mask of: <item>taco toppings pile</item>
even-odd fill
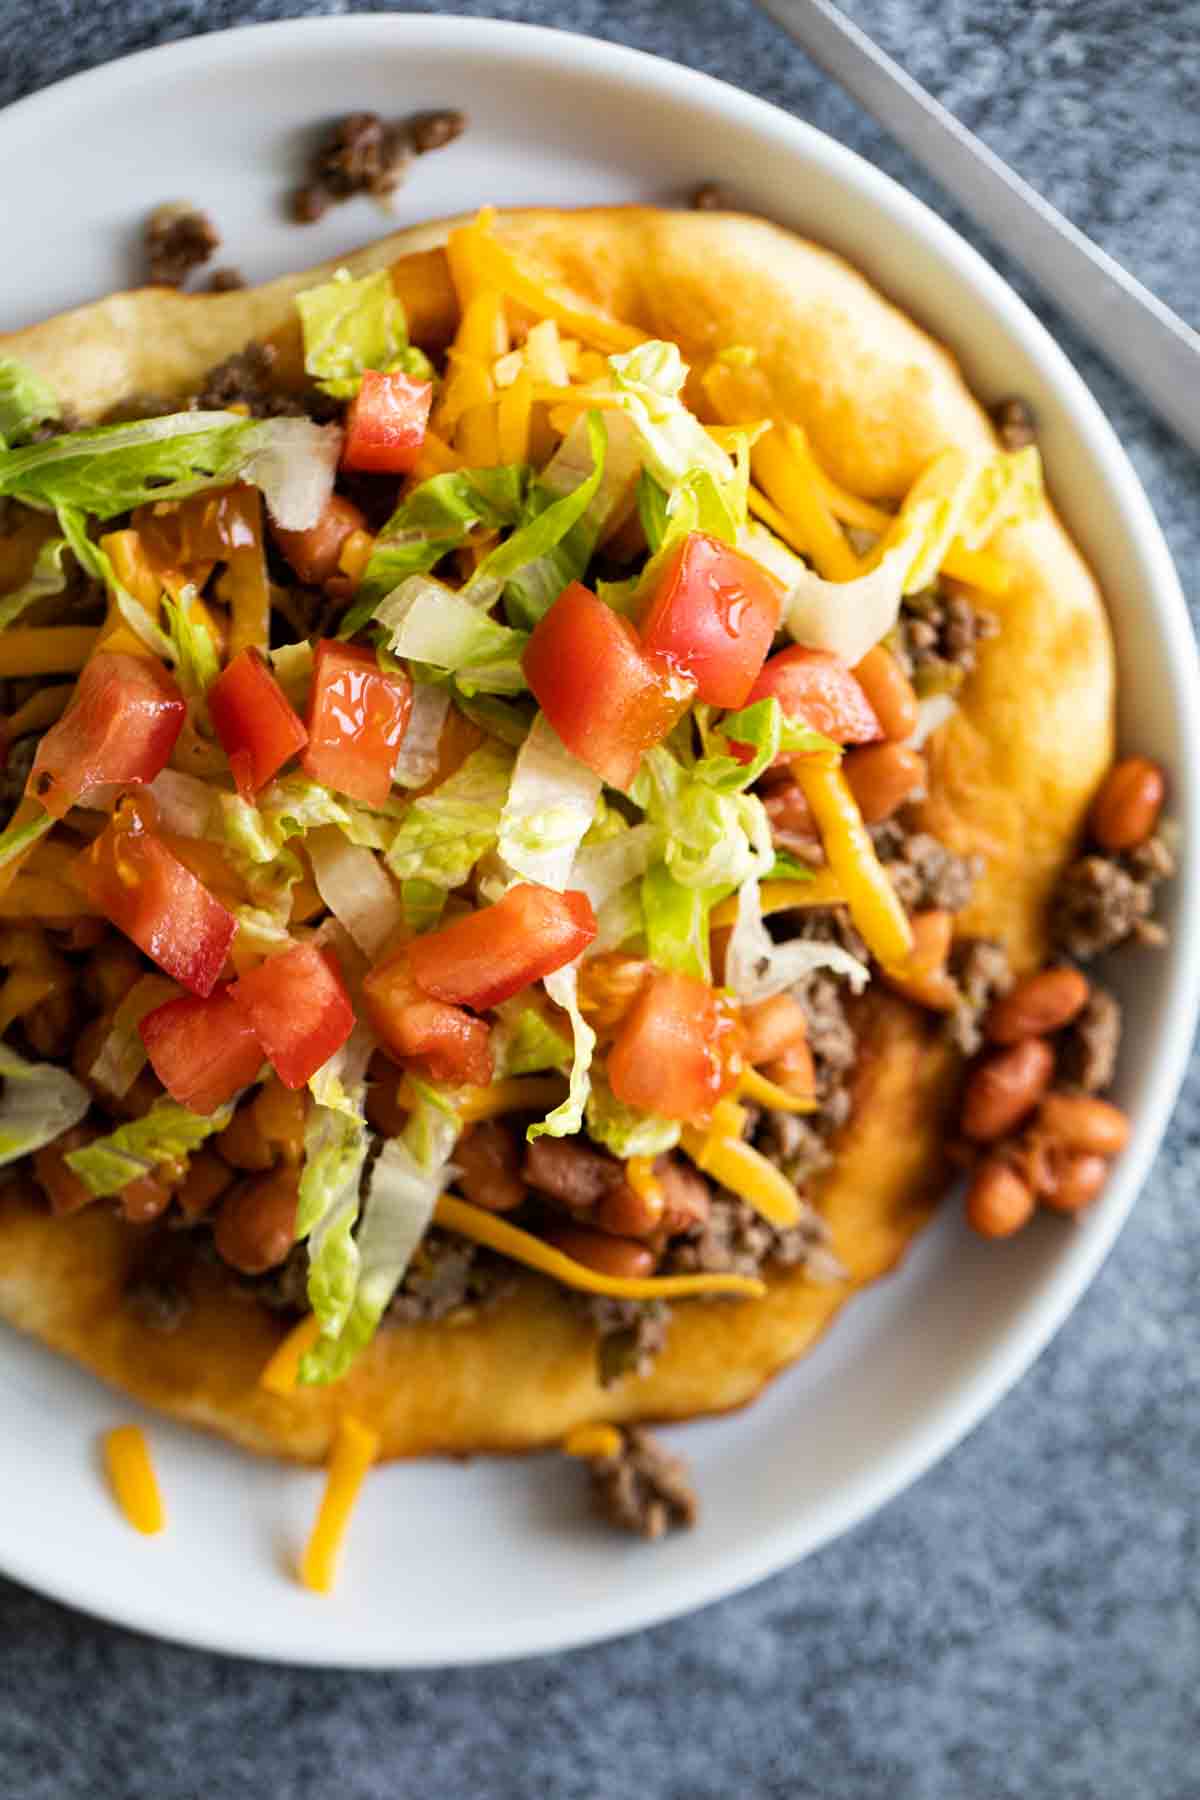
[[[833,257],[755,220],[628,211],[479,218],[271,289],[191,297],[147,289],[0,342],[0,668],[10,821],[0,840],[1,1312],[133,1394],[261,1449],[332,1462],[345,1486],[377,1455],[561,1443],[588,1462],[609,1515],[650,1535],[692,1517],[687,1481],[638,1423],[737,1405],[808,1345],[850,1292],[889,1268],[963,1166],[970,1222],[1003,1237],[1042,1207],[1074,1213],[1098,1195],[1127,1123],[1109,1102],[1120,1008],[1080,965],[1125,941],[1153,941],[1152,886],[1172,870],[1158,827],[1164,777],[1141,757],[1112,766],[1112,654],[1095,585],[1047,507],[1028,421],[1008,407],[998,439],[940,351]]]

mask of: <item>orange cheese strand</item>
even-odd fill
[[[320,1326],[316,1315],[310,1313],[298,1322],[280,1343],[259,1375],[259,1385],[268,1392],[284,1398],[291,1395],[297,1386],[299,1365],[304,1356],[320,1337]]]
[[[630,1299],[672,1298],[701,1293],[722,1293],[761,1297],[766,1291],[765,1284],[755,1279],[730,1274],[694,1275],[636,1278],[619,1278],[602,1275],[570,1258],[533,1235],[453,1195],[443,1194],[436,1204],[434,1220],[445,1229],[476,1241],[575,1289]]]
[[[816,1110],[816,1101],[813,1095],[802,1096],[794,1094],[769,1079],[756,1069],[746,1068],[739,1080],[738,1095],[754,1104],[766,1107],[772,1110],[797,1113],[807,1113]]]
[[[816,821],[832,875],[838,881],[855,926],[878,961],[886,967],[904,963],[911,951],[913,939],[907,915],[884,870],[838,762],[822,756],[796,756],[791,765]]]
[[[774,1164],[740,1137],[722,1136],[693,1127],[684,1127],[681,1138],[682,1147],[702,1171],[710,1174],[725,1187],[735,1193],[778,1229],[786,1229],[797,1224],[801,1216],[800,1200],[793,1185]]]
[[[568,1433],[561,1446],[563,1453],[570,1457],[591,1460],[611,1458],[619,1454],[623,1441],[619,1428],[607,1423],[593,1423],[577,1427]]]
[[[339,1554],[353,1509],[368,1471],[378,1456],[379,1435],[347,1414],[340,1421],[329,1464],[326,1485],[316,1521],[301,1561],[300,1576],[302,1584],[316,1592],[327,1593],[333,1588]]]
[[[472,266],[476,278],[492,284],[508,298],[531,310],[538,318],[548,318],[585,343],[609,352],[629,350],[645,340],[645,334],[615,319],[591,311],[583,301],[541,271],[522,262],[485,227],[472,243]],[[486,227],[491,220],[479,221]]]
[[[157,1535],[165,1526],[165,1516],[157,1480],[144,1435],[138,1426],[124,1426],[108,1431],[103,1440],[104,1462],[113,1493],[119,1507],[129,1524],[145,1535]]]
[[[76,673],[83,668],[100,637],[100,631],[94,627],[46,626],[21,627],[17,626],[0,633],[0,678],[18,678],[49,674]]]
[[[829,867],[815,870],[811,879],[765,881],[761,889],[761,910],[764,917],[779,911],[804,908],[821,908],[845,903],[845,893]],[[716,929],[734,925],[737,917],[737,896],[732,896],[715,907],[710,917],[710,927]]]

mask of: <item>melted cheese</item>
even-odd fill
[[[739,1079],[738,1096],[756,1104],[777,1111],[796,1113],[807,1113],[816,1110],[816,1101],[812,1095],[800,1096],[792,1093],[770,1080],[756,1069],[747,1068]]]
[[[379,1447],[379,1435],[347,1414],[341,1419],[328,1466],[327,1480],[318,1515],[301,1561],[300,1576],[302,1584],[316,1592],[327,1593],[333,1588],[340,1550],[366,1474],[376,1459]]]
[[[104,1462],[113,1493],[121,1512],[132,1527],[145,1535],[153,1535],[163,1531],[165,1515],[157,1480],[144,1435],[138,1426],[122,1426],[109,1431],[103,1441]]]
[[[311,1312],[298,1322],[281,1342],[264,1367],[259,1377],[259,1385],[267,1391],[281,1397],[288,1397],[296,1388],[300,1363],[303,1357],[316,1342],[320,1334],[319,1320]]]

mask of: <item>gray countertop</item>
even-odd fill
[[[797,1568],[693,1618],[578,1654],[463,1674],[339,1675],[244,1664],[154,1643],[91,1621],[0,1580],[0,1794],[11,1800],[222,1800],[244,1794],[291,1800],[409,1795],[608,1797],[820,1796],[820,1800],[1001,1800],[1184,1800],[1200,1793],[1200,1610],[1197,1605],[1197,1475],[1200,1470],[1200,1071],[1193,1071],[1147,1191],[1103,1272],[1048,1352],[983,1425],[937,1468],[875,1518]],[[853,0],[848,9],[899,60],[1080,225],[1194,323],[1200,322],[1200,39],[1196,0],[992,0]],[[947,212],[934,188],[745,0],[505,0],[442,10],[559,24],[672,56],[773,100],[850,143]],[[358,6],[212,0],[0,0],[0,105],[66,74],[148,44],[238,22]],[[1194,458],[1157,426],[1129,389],[1039,306],[1108,411],[1148,488],[1190,595],[1200,594],[1200,483]]]

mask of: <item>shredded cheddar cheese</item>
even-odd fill
[[[316,1592],[327,1593],[332,1590],[342,1543],[365,1477],[378,1455],[380,1436],[349,1415],[344,1415],[340,1421],[329,1463],[326,1485],[314,1527],[301,1559],[300,1576],[303,1585]]]
[[[763,916],[795,908],[819,908],[846,903],[842,886],[829,868],[816,870],[811,880],[785,880],[764,882],[761,891],[761,908]],[[718,929],[735,925],[737,914],[737,898],[735,894],[715,907],[710,917],[710,928]]]
[[[604,1423],[594,1423],[580,1426],[570,1431],[561,1444],[562,1450],[567,1456],[588,1460],[599,1460],[614,1457],[620,1453],[623,1441],[619,1429],[613,1425]]]
[[[0,634],[0,678],[18,678],[49,674],[76,673],[81,670],[99,641],[101,630],[95,627],[49,626],[14,626]]]
[[[109,1431],[103,1439],[104,1462],[113,1493],[121,1512],[132,1527],[145,1535],[155,1535],[165,1527],[165,1515],[157,1480],[144,1435],[138,1426],[122,1426]]]
[[[300,1363],[307,1352],[316,1342],[320,1334],[320,1324],[315,1314],[309,1313],[291,1329],[272,1354],[259,1376],[259,1385],[268,1392],[281,1397],[287,1397],[295,1391]]]
[[[832,874],[841,887],[854,924],[871,951],[885,968],[905,961],[914,942],[907,915],[882,866],[839,764],[825,756],[796,756],[791,764],[814,816]]]
[[[739,1096],[755,1104],[779,1111],[798,1113],[808,1113],[817,1109],[814,1095],[795,1095],[769,1079],[756,1069],[746,1069],[740,1078],[738,1090]]]
[[[550,1109],[561,1100],[565,1091],[565,1082],[557,1075],[543,1076],[511,1077],[493,1082],[489,1087],[461,1089],[454,1099],[454,1107],[463,1124],[474,1123],[516,1111],[540,1112]]]
[[[685,1126],[681,1139],[682,1146],[698,1167],[745,1201],[777,1228],[786,1229],[798,1223],[801,1216],[801,1205],[794,1186],[779,1169],[739,1136],[722,1136]]]
[[[729,1274],[698,1274],[637,1278],[620,1278],[603,1275],[570,1258],[547,1243],[503,1219],[453,1195],[443,1193],[436,1205],[434,1219],[440,1226],[483,1245],[578,1290],[629,1299],[663,1299],[703,1293],[734,1294],[760,1298],[766,1290],[761,1280]]]

